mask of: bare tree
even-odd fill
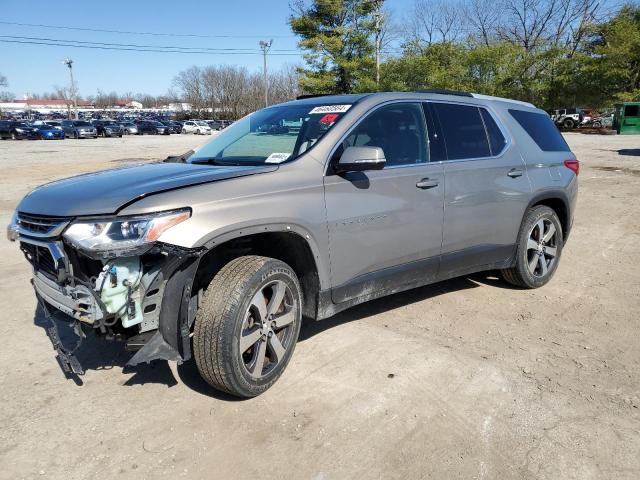
[[[190,104],[195,112],[210,112],[214,117],[239,118],[262,107],[263,79],[260,73],[249,73],[247,69],[243,67],[227,65],[221,65],[202,68],[194,67],[179,73],[175,78],[173,83],[183,100]],[[294,98],[299,94],[299,81],[296,66],[285,66],[282,70],[270,73],[269,80],[271,91],[271,97],[276,103]],[[173,91],[169,96],[175,98],[179,96]]]
[[[65,103],[67,107],[68,119],[72,118],[71,108],[73,103],[73,96],[71,91],[69,87],[54,86],[54,92],[57,98],[65,100]]]
[[[598,14],[601,4],[596,0],[503,0],[503,15],[497,29],[498,38],[522,47],[528,52],[535,51],[543,47],[552,46],[568,46],[575,49],[584,36],[586,26],[595,19]]]
[[[445,43],[458,40],[466,29],[466,20],[461,3],[442,0],[415,0],[409,19],[406,23],[405,36],[408,43],[419,48],[439,42]]]
[[[8,86],[8,82],[6,76],[0,74],[0,87],[6,87]]]
[[[469,0],[465,6],[464,13],[466,17],[466,21],[470,28],[470,34],[475,30],[475,35],[484,45],[489,46],[494,39],[495,35],[495,31],[500,18],[501,8],[499,4],[494,0]]]

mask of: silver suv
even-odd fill
[[[129,350],[137,350],[129,365],[161,359],[182,362],[193,357],[203,378],[216,388],[244,398],[260,394],[276,382],[292,356],[303,318],[321,320],[362,302],[461,275],[492,269],[500,270],[507,281],[524,289],[546,285],[556,270],[573,221],[579,164],[547,114],[527,103],[458,92],[431,92],[309,97],[263,109],[233,124],[198,150],[161,162],[105,171],[46,184],[27,195],[18,206],[8,231],[33,266],[33,285],[43,310],[67,314],[51,316],[53,327],[64,321],[72,322],[80,338],[89,332],[109,338],[123,338]],[[62,367],[80,375],[82,367],[52,326],[49,330]]]

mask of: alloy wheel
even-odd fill
[[[239,352],[242,358],[242,363],[251,377],[258,379],[267,375],[285,358],[286,353],[295,342],[293,324],[295,317],[294,300],[291,290],[284,281],[276,280],[263,285],[253,297],[245,315],[241,330],[239,342]]]
[[[557,245],[557,231],[553,222],[549,219],[545,218],[541,218],[532,228],[529,234],[527,245],[527,259],[529,272],[535,277],[544,277],[553,267],[556,261],[558,252]]]

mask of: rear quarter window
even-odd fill
[[[569,147],[557,128],[551,119],[546,114],[520,110],[510,109],[509,113],[527,133],[531,137],[541,150],[546,151],[570,151]]]

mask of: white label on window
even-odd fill
[[[288,159],[291,154],[292,153],[272,153],[265,159],[265,163],[272,163],[276,164],[281,163]]]
[[[351,106],[349,103],[344,105],[333,105],[321,106],[313,108],[309,113],[310,114],[335,113],[343,113],[347,111]]]

